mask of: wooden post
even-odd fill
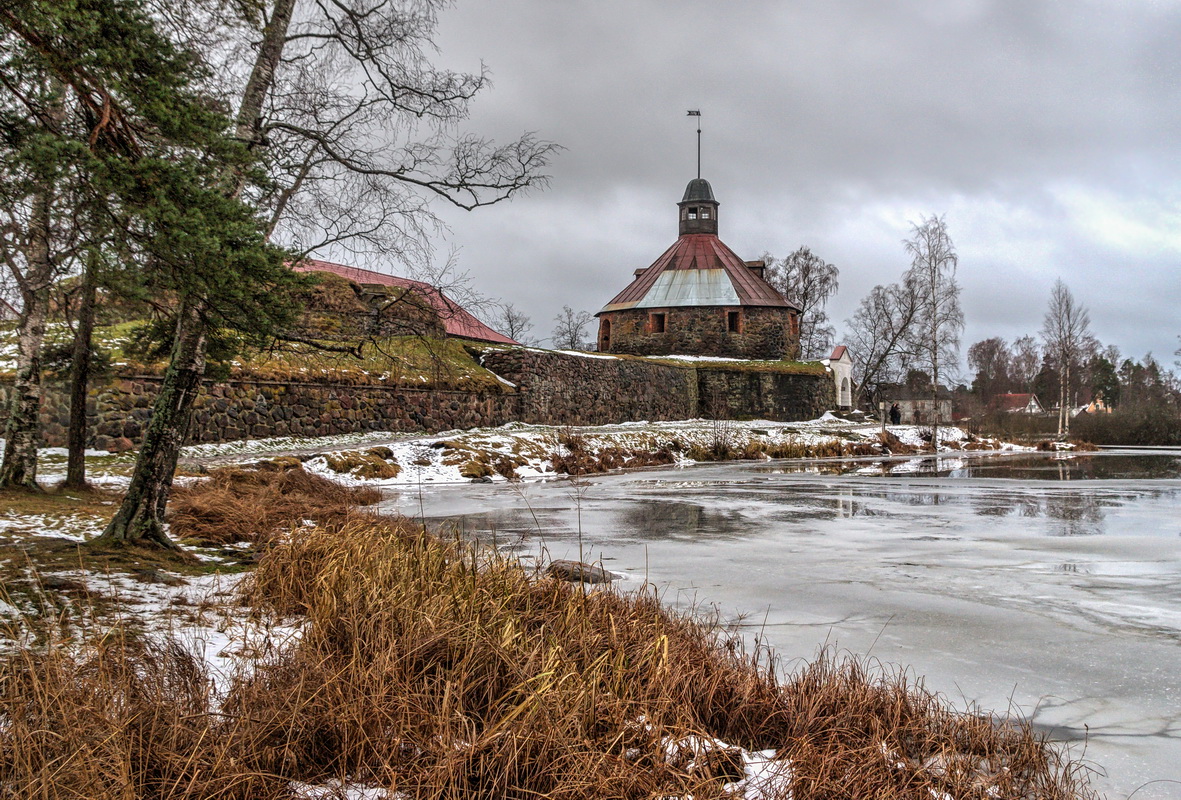
[[[879,407],[881,423],[881,432],[886,434],[886,420],[887,416],[886,403],[882,400],[879,404]]]

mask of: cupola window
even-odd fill
[[[692,220],[696,220],[698,217],[698,208],[694,207],[690,207],[688,211],[688,219]]]

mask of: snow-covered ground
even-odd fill
[[[347,447],[327,451],[306,461],[304,468],[348,485],[367,484],[391,489],[431,484],[468,483],[472,478],[465,475],[465,465],[474,458],[490,464],[505,460],[512,462],[516,479],[556,478],[551,458],[554,452],[562,452],[571,438],[576,438],[583,449],[594,454],[613,447],[628,451],[654,451],[671,446],[679,467],[695,463],[685,452],[695,447],[708,449],[721,440],[738,452],[752,441],[771,448],[791,444],[815,446],[838,441],[850,444],[878,442],[881,425],[846,421],[827,413],[820,418],[803,422],[687,420],[656,422],[643,421],[590,427],[559,427],[510,423],[501,427],[445,432],[433,435],[392,439],[386,433],[354,438]],[[387,447],[400,470],[394,478],[361,477],[356,471],[340,473],[333,468],[330,456],[338,457],[345,451],[360,451],[376,446]],[[888,431],[909,447],[923,446],[922,434],[929,429],[913,426],[890,426]],[[960,428],[941,428],[942,447],[953,450],[961,448],[968,438]],[[243,444],[241,453],[261,452],[263,447]],[[1025,448],[997,443],[998,450],[1020,450]],[[493,481],[506,481],[499,473],[488,476]]]

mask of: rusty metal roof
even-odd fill
[[[427,283],[327,261],[307,259],[294,266],[296,272],[329,272],[359,284],[375,284],[409,289],[421,295],[438,314],[446,333],[450,336],[501,344],[520,344],[514,340],[495,331],[480,321],[465,309],[443,294],[441,290]]]
[[[597,313],[633,308],[691,306],[751,306],[780,307],[798,309],[796,305],[784,299],[773,287],[760,277],[714,234],[684,234],[649,267]]]

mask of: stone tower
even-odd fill
[[[678,240],[649,267],[635,272],[634,280],[596,314],[599,319],[599,350],[606,352],[646,355],[694,355],[766,360],[797,359],[799,352],[798,309],[763,279],[764,262],[744,262],[718,238],[718,204],[708,180],[697,178],[689,182],[678,206]]]

